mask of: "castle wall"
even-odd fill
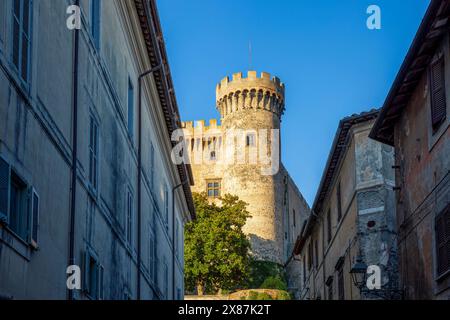
[[[278,78],[272,78],[267,72],[258,77],[255,72],[249,72],[247,77],[243,78],[241,73],[234,74],[232,81],[225,77],[217,87],[217,108],[221,115],[221,125],[217,125],[217,120],[211,120],[207,127],[203,121],[184,123],[184,131],[189,157],[193,171],[195,183],[192,192],[208,192],[208,182],[220,180],[220,193],[237,195],[242,200],[248,203],[248,210],[251,215],[243,231],[249,236],[253,255],[256,259],[284,264],[290,255],[302,221],[309,215],[309,208],[294,183],[281,163],[280,140],[280,119],[284,109],[284,86]],[[210,201],[219,202],[218,198],[212,196]],[[230,147],[231,141],[235,144]]]

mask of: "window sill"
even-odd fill
[[[31,252],[34,250],[38,250],[32,247],[28,242],[24,240],[20,237],[6,225],[0,225],[0,241],[7,245],[9,247],[28,262],[31,260]]]

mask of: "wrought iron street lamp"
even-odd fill
[[[368,267],[363,260],[361,256],[358,256],[355,263],[352,267],[350,271],[351,276],[354,284],[360,291],[361,297],[366,296],[371,296],[376,297],[380,299],[387,300],[403,300],[405,294],[404,290],[400,290],[393,287],[393,283],[386,284],[384,288],[376,289],[372,289],[372,290],[367,287],[367,273]]]
[[[352,267],[350,271],[354,285],[361,290],[366,284],[367,272],[367,265],[365,264],[360,256],[358,256],[355,263]]]

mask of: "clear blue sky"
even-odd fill
[[[286,85],[286,110],[282,124],[282,160],[310,205],[313,202],[339,121],[343,117],[381,106],[404,58],[428,5],[430,0],[271,0],[157,0],[179,106],[183,120],[190,120],[219,118],[215,105],[215,85],[225,76],[250,69],[269,72],[280,77]],[[366,29],[366,8],[373,3],[380,6],[382,14],[382,30],[374,31]],[[252,65],[249,66],[249,40],[253,48]]]

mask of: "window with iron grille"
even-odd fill
[[[13,0],[13,34],[12,57],[13,63],[23,81],[28,82],[30,70],[31,24],[32,0]]]
[[[207,183],[207,193],[208,197],[215,198],[216,198],[220,197],[221,193],[221,184],[220,180],[208,180]]]
[[[450,203],[436,218],[435,224],[436,236],[436,245],[437,267],[437,273],[438,277],[450,272]]]
[[[432,63],[429,74],[430,74],[430,78],[431,104],[431,108],[432,128],[436,131],[444,121],[446,117],[446,104],[445,81],[445,68],[444,57],[439,58],[439,59]]]

